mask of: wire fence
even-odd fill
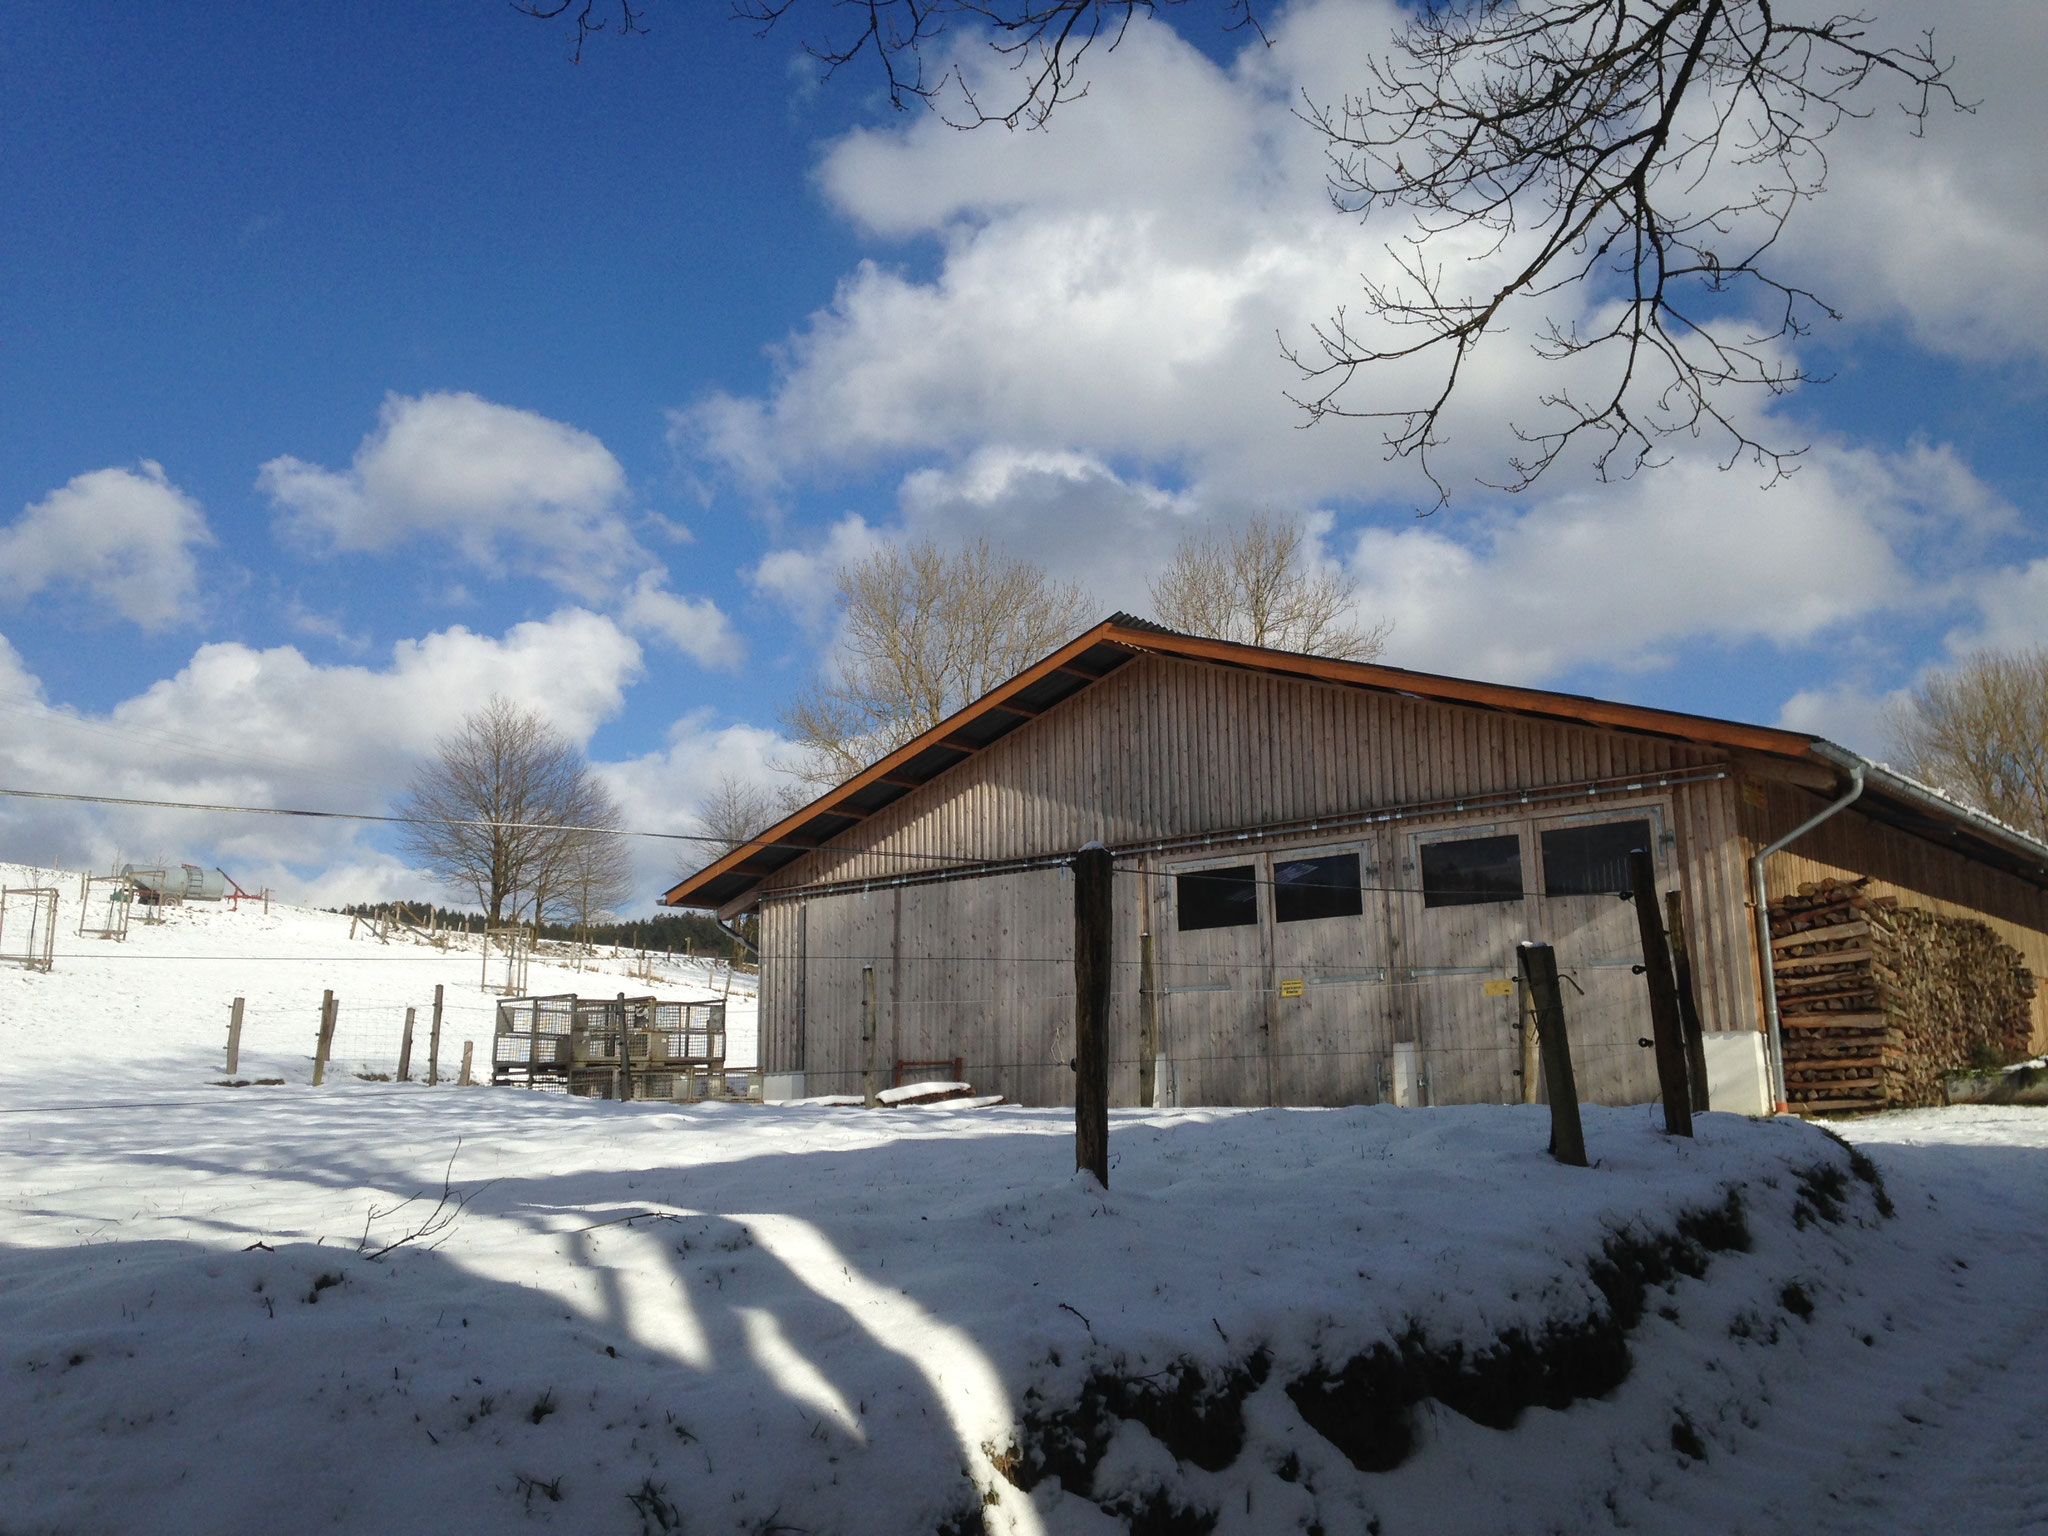
[[[304,1006],[250,1009],[238,998],[226,1018],[222,1067],[229,1080],[303,1082],[322,1081],[404,1081],[432,1085],[461,1083],[465,1051],[470,1061],[469,1081],[488,1083],[494,1014],[491,1002],[444,995],[438,1013],[431,993],[416,1004],[358,1004],[333,996],[330,1023],[324,997],[310,996]]]

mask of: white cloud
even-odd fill
[[[1076,452],[1234,499],[1303,504],[1334,497],[1428,501],[1411,463],[1385,463],[1381,422],[1328,422],[1309,432],[1284,392],[1310,388],[1280,353],[1280,337],[1312,354],[1314,327],[1347,305],[1359,324],[1362,278],[1393,275],[1387,251],[1410,227],[1388,214],[1364,223],[1329,208],[1323,140],[1294,115],[1303,101],[1339,102],[1407,13],[1389,0],[1304,0],[1272,22],[1273,47],[1253,43],[1223,67],[1156,22],[1136,22],[1115,52],[1090,55],[1091,92],[1037,133],[957,132],[930,115],[847,135],[827,150],[818,180],[835,207],[858,228],[886,239],[931,241],[939,259],[929,277],[866,261],[781,349],[776,381],[760,396],[713,395],[672,418],[672,441],[763,498],[876,466],[950,459],[999,442],[1027,452]],[[1974,356],[2048,346],[2048,311],[2033,300],[2048,275],[2048,163],[2034,149],[2048,131],[2048,98],[2032,86],[2048,64],[2048,35],[2017,0],[1964,9],[1909,1],[1884,9],[1884,41],[1907,40],[1928,23],[1961,55],[1958,80],[1986,103],[1976,116],[1943,115],[1914,141],[1878,81],[1866,96],[1874,118],[1848,121],[1827,142],[1835,187],[1797,212],[1782,258],[1787,276],[1811,280],[1862,322],[1906,326],[1921,344]],[[1571,292],[1512,311],[1467,368],[1438,465],[1454,485],[1501,477],[1517,445],[1508,424],[1532,431],[1558,419],[1538,400],[1564,388],[1585,396],[1604,361],[1543,364],[1528,346],[1538,317],[1591,325],[1586,294]],[[1349,386],[1353,409],[1388,408],[1427,399],[1432,367],[1381,364]],[[1452,248],[1440,237],[1431,257],[1477,283],[1520,253]],[[1722,403],[1754,429],[1776,402],[1735,390]],[[1800,427],[1763,425],[1764,440],[1797,447]],[[969,70],[993,66],[977,44],[964,57]],[[1553,478],[1583,479],[1577,452]]]
[[[1956,629],[1946,637],[1949,652],[1958,656],[1979,648],[2018,649],[2048,645],[2048,558],[2038,558],[2025,563],[1992,571],[1972,584],[1969,595],[1978,612],[1973,621]]]
[[[879,236],[933,240],[941,258],[929,280],[866,261],[781,349],[776,381],[762,396],[715,395],[672,417],[671,441],[762,497],[878,463],[963,454],[994,442],[1145,468],[1234,499],[1303,503],[1335,496],[1433,501],[1413,462],[1386,462],[1383,421],[1328,421],[1311,431],[1287,394],[1319,390],[1282,353],[1282,341],[1315,359],[1317,329],[1343,310],[1357,335],[1377,340],[1362,309],[1361,280],[1398,281],[1392,245],[1412,228],[1390,214],[1367,223],[1331,210],[1323,139],[1296,117],[1303,98],[1329,103],[1358,88],[1360,63],[1384,49],[1404,10],[1382,0],[1310,0],[1277,19],[1272,48],[1252,44],[1226,69],[1186,44],[1165,23],[1136,22],[1115,52],[1091,56],[1092,90],[1036,134],[960,133],[927,115],[901,129],[856,131],[828,150],[819,180],[846,218]],[[1542,321],[1598,326],[1582,309],[1594,296],[1573,291],[1508,309],[1464,372],[1436,465],[1454,483],[1501,478],[1521,445],[1509,426],[1535,432],[1563,419],[1550,394],[1593,395],[1614,363],[1603,355],[1559,366],[1536,359],[1529,343]],[[1378,364],[1347,387],[1346,405],[1359,411],[1413,406],[1434,394],[1435,358]],[[1520,233],[1499,249],[1474,232],[1435,241],[1431,258],[1475,285],[1521,260]],[[1636,415],[1656,415],[1657,379],[1644,378]],[[1723,404],[1746,419],[1769,403],[1738,395]],[[1578,450],[1556,473],[1581,473]]]
[[[1659,665],[1665,649],[1689,638],[1798,644],[1886,609],[1932,606],[1947,589],[1935,576],[1949,557],[1933,553],[1996,506],[1967,475],[1956,483],[1940,455],[1888,456],[1824,443],[1796,476],[1767,491],[1697,455],[1622,486],[1570,492],[1485,519],[1433,520],[1360,534],[1350,560],[1364,612],[1396,621],[1387,658],[1405,666],[1528,682],[1580,665]]]
[[[346,471],[338,472],[288,456],[264,464],[257,483],[279,509],[281,527],[293,537],[336,550],[377,551],[419,538],[442,540],[488,574],[535,574],[586,600],[598,597],[628,568],[648,563],[625,521],[626,479],[621,465],[595,436],[562,423],[462,392],[389,397]]]
[[[1853,681],[1799,691],[1782,705],[1778,723],[1785,728],[1818,735],[1883,762],[1891,748],[1890,733],[1885,720],[1887,709],[1907,698],[1907,689],[1875,692]]]
[[[438,393],[419,397],[389,396],[346,472],[337,472],[285,456],[264,464],[257,483],[279,510],[279,525],[290,536],[323,548],[374,553],[420,537],[441,540],[489,575],[532,574],[589,603],[618,603],[625,624],[715,669],[738,665],[744,650],[725,615],[711,598],[679,596],[667,589],[668,573],[630,532],[625,471],[598,438],[568,425],[464,393]],[[674,543],[690,540],[688,528],[649,512],[644,519]]]
[[[539,711],[579,744],[619,711],[643,661],[639,645],[608,618],[573,607],[491,637],[457,627],[396,644],[382,666],[316,664],[292,646],[258,649],[232,642],[203,645],[183,669],[100,715],[41,705],[35,685],[10,648],[0,652],[0,715],[18,727],[0,733],[0,780],[16,785],[138,798],[382,812],[441,737],[496,692]],[[395,880],[398,865],[362,841],[364,826],[346,822],[10,803],[0,806],[7,841],[105,865],[117,858],[206,853],[237,874],[285,888],[367,860]]]
[[[849,514],[832,524],[823,536],[804,545],[769,552],[748,575],[753,587],[783,602],[812,633],[823,630],[832,618],[836,594],[836,571],[876,551],[889,537],[871,528],[859,514]]]
[[[626,825],[646,831],[696,834],[696,807],[727,777],[778,788],[786,781],[772,766],[788,755],[790,744],[772,730],[741,723],[716,724],[708,709],[690,712],[672,725],[662,749],[623,761],[596,765],[599,774],[618,802]],[[629,841],[639,884],[644,895],[656,894],[708,862],[716,850],[701,841],[636,838]]]
[[[658,567],[642,573],[626,597],[620,616],[630,628],[652,634],[707,668],[736,668],[744,657],[744,646],[724,614],[709,598],[682,598],[665,589],[666,571]]]
[[[1977,0],[1969,5],[1887,3],[1874,33],[1882,43],[1911,43],[1922,28],[1934,28],[1937,52],[1954,56],[1957,92],[1976,107],[1967,115],[1936,108],[1922,137],[1915,138],[1882,78],[1867,88],[1871,120],[1849,123],[1827,141],[1829,190],[1792,225],[1783,255],[1858,329],[1902,327],[1915,343],[1932,351],[1971,360],[2048,356],[2048,310],[2038,299],[2048,280],[2048,159],[2039,150],[2048,139],[2048,97],[2039,86],[2048,73],[2048,35],[2037,0]]]
[[[108,468],[80,475],[30,507],[12,525],[0,530],[0,595],[18,602],[52,586],[71,584],[144,629],[158,630],[189,616],[198,579],[193,549],[214,542],[199,505],[170,482],[161,465],[146,460],[136,469]]]

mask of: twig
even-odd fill
[[[364,1233],[358,1244],[358,1253],[371,1263],[406,1245],[420,1243],[429,1248],[437,1247],[448,1235],[465,1210],[469,1201],[497,1181],[492,1179],[472,1190],[457,1192],[452,1185],[452,1169],[463,1139],[458,1138],[448,1163],[439,1200],[427,1217],[417,1228],[392,1242],[370,1251],[369,1230],[375,1221],[394,1214],[424,1198],[424,1190],[392,1207],[381,1211],[372,1205],[366,1216]]]

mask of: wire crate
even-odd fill
[[[506,998],[497,1004],[492,1065],[492,1084],[554,1090],[585,1097],[681,1100],[725,1096],[725,1006],[722,1001],[685,1002],[647,997],[583,998],[571,993],[551,996]]]

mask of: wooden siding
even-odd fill
[[[879,1071],[885,1083],[896,1060],[962,1057],[977,1088],[1033,1103],[1069,1103],[1072,1089],[1071,883],[1060,868],[776,899],[796,886],[917,874],[934,865],[1058,855],[1095,838],[1115,846],[1617,777],[1715,769],[1719,756],[1686,744],[1159,657],[1141,658],[776,875],[764,893],[762,1055],[767,1070],[805,1070],[811,1093],[858,1090],[860,966],[876,966]],[[1567,818],[1649,813],[1669,838],[1658,851],[1692,915],[1696,973],[1708,1029],[1759,1027],[1733,777],[1615,795],[1416,817],[1374,827],[1296,831],[1214,847],[1151,852],[1118,880],[1112,1095],[1117,1104],[1137,1099],[1137,936],[1149,921],[1159,937],[1164,985],[1160,1022],[1174,1071],[1164,1090],[1188,1103],[1361,1102],[1380,1097],[1395,1040],[1421,1046],[1439,1102],[1518,1098],[1512,1004],[1482,990],[1512,972],[1512,943],[1561,921],[1564,908],[1535,898],[1506,907],[1457,909],[1485,963],[1456,964],[1450,927],[1429,941],[1445,953],[1417,960],[1402,948],[1423,936],[1415,840],[1444,832],[1512,825],[1533,853],[1540,827]],[[1273,855],[1352,848],[1377,872],[1354,930],[1297,934],[1270,921],[1208,954],[1171,929],[1171,874],[1191,863],[1254,863],[1271,880]],[[1585,910],[1559,944],[1586,942],[1588,1097],[1640,1099],[1651,1076],[1635,979],[1606,929],[1626,930],[1621,904]],[[1302,980],[1302,998],[1279,999],[1280,982]]]
[[[1069,851],[1093,839],[1117,845],[1427,801],[1692,768],[1722,761],[1716,753],[1664,739],[1514,716],[1162,657],[1142,657],[802,858],[764,881],[762,893],[829,881],[872,879],[950,863],[1002,860]]]
[[[1800,883],[1869,876],[1874,891],[1946,916],[1981,919],[2018,950],[2040,984],[2034,1003],[2034,1051],[2048,1050],[2048,893],[2018,878],[1860,814],[1852,805],[1770,859],[1766,872],[1767,894],[1773,900],[1796,891]],[[1748,856],[1816,812],[1831,799],[1784,783],[1752,780],[1752,795],[1741,798],[1742,826]],[[1764,805],[1751,802],[1759,791]]]

